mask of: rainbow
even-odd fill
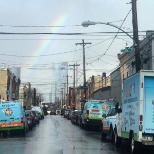
[[[40,59],[39,55],[41,55],[45,54],[46,50],[49,46],[50,44],[51,46],[51,40],[52,42],[51,38],[52,40],[54,36],[55,37],[54,35],[50,35],[47,37],[44,36],[44,39],[38,47],[34,51],[31,58],[29,58],[28,62],[26,63],[32,67],[36,64],[37,64]],[[51,25],[55,26],[59,26],[64,24],[66,21],[68,17],[67,14],[66,14],[59,16]],[[32,75],[33,69],[26,69],[24,72],[24,76],[29,76],[31,73]],[[50,32],[52,33],[56,33],[60,31],[60,27],[52,27]]]

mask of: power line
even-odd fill
[[[83,25],[65,25],[61,26],[53,25],[5,25],[1,24],[0,27],[18,27],[16,28],[21,27],[26,28],[24,27],[31,28],[35,28],[33,27],[37,28],[41,28],[42,26],[42,28],[47,27],[51,28],[52,27],[74,27],[78,26],[76,27],[80,26],[80,27]],[[107,22],[108,23],[120,22],[123,20],[119,20],[115,21]]]

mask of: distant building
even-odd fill
[[[11,72],[17,77],[21,79],[21,68],[19,67],[12,67],[11,69],[10,67]]]
[[[20,79],[13,74],[9,69],[2,69],[4,70],[0,70],[0,96],[2,100],[18,100],[19,98],[19,93]]]
[[[31,85],[28,81],[27,83],[21,83],[20,85],[19,96],[19,100],[22,104],[25,109],[31,109],[32,101],[32,94]]]

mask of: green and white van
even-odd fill
[[[87,128],[94,126],[100,127],[101,125],[102,119],[106,117],[106,115],[110,109],[114,107],[114,106],[113,102],[105,101],[101,101],[97,100],[95,101],[90,101],[86,102],[84,106],[82,115],[81,116],[81,126],[86,129]]]

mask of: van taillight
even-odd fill
[[[23,117],[21,117],[21,123],[23,123]]]
[[[143,116],[141,114],[139,117],[140,124],[142,124],[143,118]]]
[[[87,114],[89,115],[89,110],[87,110]]]

